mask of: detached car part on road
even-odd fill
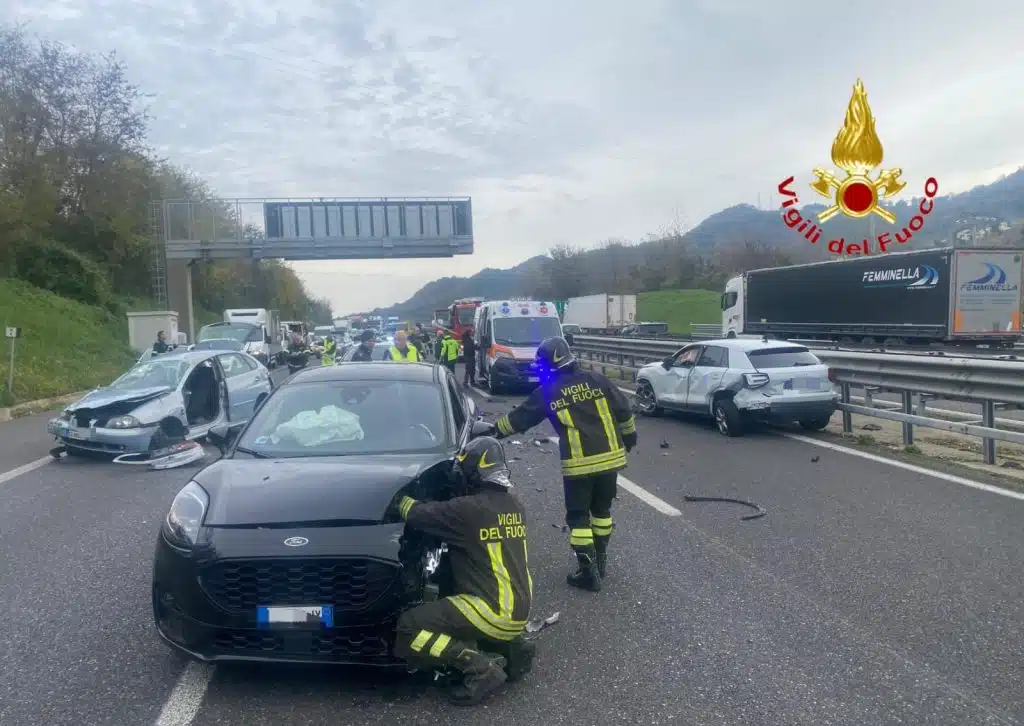
[[[70,454],[91,453],[115,456],[160,450],[185,440],[194,440],[207,434],[213,426],[226,422],[246,422],[260,403],[268,397],[272,389],[269,371],[254,358],[244,353],[211,350],[167,353],[139,363],[109,386],[97,389],[65,408],[62,414],[48,422],[47,429]]]
[[[751,422],[798,423],[807,430],[825,429],[838,404],[839,392],[831,380],[828,368],[807,347],[786,342],[730,338],[687,345],[662,361],[644,366],[637,374],[637,407],[643,414],[656,415],[667,409],[703,414],[713,418],[720,433],[727,436],[741,436]]]
[[[441,366],[368,362],[307,369],[280,385],[240,434],[218,427],[210,437],[222,443],[233,439],[223,458],[200,471],[175,497],[158,536],[153,573],[152,597],[156,628],[167,643],[202,661],[270,661],[395,666],[403,664],[392,656],[397,617],[406,607],[451,594],[444,543],[410,530],[388,508],[399,491],[424,501],[450,497],[455,456],[473,437],[492,428],[476,421],[476,404],[460,392],[452,375]]]

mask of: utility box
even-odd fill
[[[133,350],[140,353],[151,348],[156,341],[158,331],[164,331],[167,342],[173,345],[178,341],[178,313],[173,311],[152,311],[127,313],[129,329],[129,344]]]

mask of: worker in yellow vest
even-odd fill
[[[454,339],[451,331],[446,329],[441,343],[440,362],[451,371],[454,376],[456,372],[456,365],[460,352],[460,347],[458,341]]]
[[[391,361],[398,362],[420,362],[419,354],[416,347],[408,344],[408,337],[406,331],[398,331],[395,335],[395,340],[394,344],[389,351],[389,357]]]

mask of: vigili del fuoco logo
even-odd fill
[[[784,223],[814,245],[822,239],[822,226],[838,214],[857,219],[875,215],[889,225],[896,225],[897,217],[879,204],[882,200],[892,198],[905,188],[906,182],[901,181],[902,168],[881,169],[873,180],[870,175],[883,163],[883,147],[875,129],[875,122],[863,84],[859,78],[854,86],[843,125],[831,146],[832,163],[846,175],[839,175],[818,166],[812,171],[817,180],[809,185],[816,193],[830,201],[830,206],[816,216],[816,223],[803,217],[798,208],[799,200],[792,188],[795,178],[791,175],[777,186],[784,199],[781,207]],[[898,231],[881,233],[871,240],[865,238],[859,242],[847,242],[844,238],[832,239],[826,244],[830,253],[847,255],[885,253],[892,244],[903,245],[910,241],[915,233],[923,228],[925,218],[932,211],[939,184],[934,177],[928,177],[916,214]]]

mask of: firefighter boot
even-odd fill
[[[576,573],[567,575],[567,583],[571,586],[595,592],[601,591],[601,578],[596,563],[597,555],[595,547],[593,545],[582,547],[574,547],[578,562],[578,569]]]
[[[462,675],[462,682],[452,687],[449,693],[449,698],[454,705],[471,706],[479,703],[505,683],[507,679],[505,671],[506,661],[502,656],[489,656],[467,648],[461,650],[451,663]]]
[[[601,578],[604,579],[606,576],[607,556],[607,552],[610,536],[595,535],[595,546],[596,554],[595,563]]]
[[[505,670],[508,682],[511,683],[521,679],[530,672],[536,652],[536,646],[521,635],[510,641],[506,642],[490,641],[485,650],[489,653],[495,653],[504,657],[506,664]]]

